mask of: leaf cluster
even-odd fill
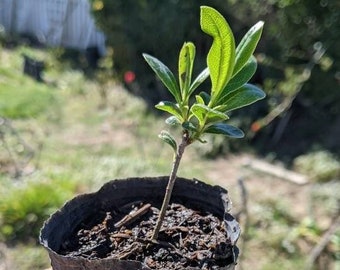
[[[163,101],[157,104],[156,108],[172,115],[165,122],[170,125],[180,125],[188,137],[189,144],[195,141],[205,142],[202,136],[207,133],[220,134],[235,138],[241,138],[245,135],[239,128],[225,123],[229,118],[228,113],[234,110],[251,104],[265,97],[264,92],[254,85],[248,83],[256,71],[257,63],[253,54],[261,35],[264,23],[261,21],[254,25],[245,35],[236,48],[233,33],[224,17],[212,7],[202,6],[200,21],[202,31],[214,38],[207,57],[207,66],[194,80],[192,75],[195,57],[195,44],[186,41],[180,50],[178,64],[178,81],[168,67],[155,57],[147,54],[143,54],[146,61],[172,95],[176,101]],[[166,131],[162,131],[160,137],[176,151],[177,147],[175,139]],[[211,81],[211,90],[199,92],[195,91],[209,76]]]

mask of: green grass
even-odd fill
[[[3,90],[0,90],[0,115],[4,117],[13,119],[20,118],[24,118],[35,117],[41,113],[42,113],[52,106],[55,101],[52,94],[51,90],[43,85],[36,87],[32,80],[27,78],[25,78],[16,84],[8,85],[6,82],[6,86],[0,83],[0,88]]]
[[[54,94],[55,88],[47,86],[46,84],[38,83],[27,76],[23,75],[20,54],[12,54],[3,52],[1,53],[0,80],[0,116],[13,119],[35,117],[56,105],[57,101]],[[13,66],[9,66],[9,63],[13,63]]]
[[[43,223],[53,211],[55,211],[68,199],[70,199],[75,190],[75,183],[70,181],[50,179],[44,183],[39,177],[37,181],[32,181],[20,182],[15,186],[11,185],[3,186],[0,199],[0,221],[1,225],[0,234],[0,239],[13,243],[25,241],[37,241],[40,229]]]

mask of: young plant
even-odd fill
[[[256,71],[257,63],[253,54],[261,35],[264,23],[261,21],[254,25],[246,34],[236,48],[233,34],[227,22],[219,12],[210,7],[202,6],[200,16],[201,29],[207,34],[213,37],[213,42],[207,57],[207,67],[192,81],[192,76],[195,54],[195,45],[186,41],[180,51],[178,65],[178,83],[169,68],[156,58],[147,54],[143,54],[146,61],[173,96],[176,101],[163,101],[156,105],[157,109],[168,112],[171,116],[165,120],[167,124],[181,126],[182,130],[181,140],[179,145],[169,131],[162,131],[159,136],[164,141],[171,146],[174,151],[174,160],[160,213],[151,240],[156,241],[164,219],[167,207],[168,207],[180,162],[186,147],[197,141],[204,143],[203,135],[207,133],[219,134],[234,138],[244,138],[244,133],[238,128],[224,122],[229,119],[228,112],[249,105],[265,97],[265,93],[257,87],[248,83]],[[197,95],[195,91],[209,76],[211,80],[211,92],[202,91]]]

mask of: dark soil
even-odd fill
[[[125,260],[135,260],[143,262],[151,269],[218,269],[229,264],[233,258],[232,249],[225,230],[223,221],[208,213],[203,213],[189,209],[180,204],[171,204],[167,212],[157,243],[149,241],[160,210],[150,205],[145,205],[138,203],[126,206],[118,210],[98,213],[97,217],[81,224],[72,237],[63,244],[60,254],[71,256],[78,256],[90,259],[94,259],[110,257]],[[144,212],[136,215],[142,207]],[[130,220],[132,216],[134,220]]]

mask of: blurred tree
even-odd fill
[[[338,139],[340,135],[340,61],[340,30],[340,2],[324,0],[281,0],[247,1],[237,1],[228,0],[232,7],[238,10],[237,16],[241,23],[255,17],[266,21],[266,30],[262,50],[264,54],[260,57],[263,61],[262,70],[262,76],[267,79],[265,83],[269,97],[269,105],[274,109],[278,109],[277,119],[272,114],[263,121],[264,125],[271,123],[270,128],[265,129],[266,136],[262,133],[260,138],[265,150],[275,151],[290,158],[307,151],[313,146],[326,148],[340,155],[340,144]]]

